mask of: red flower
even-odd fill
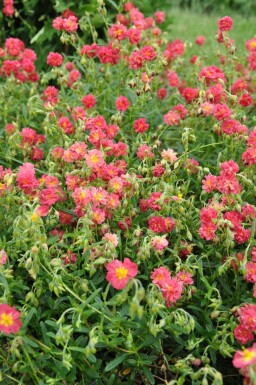
[[[96,100],[94,96],[95,95],[89,94],[87,95],[82,98],[82,102],[84,106],[88,109],[90,109],[94,107],[96,103]]]
[[[125,96],[121,96],[117,98],[115,102],[116,109],[119,111],[125,111],[129,108],[130,104],[128,100]]]
[[[164,298],[166,302],[166,306],[168,307],[172,304],[175,304],[177,300],[181,297],[183,287],[183,283],[176,278],[170,278],[165,280],[161,286],[162,293]]]
[[[248,342],[254,340],[254,336],[252,332],[249,331],[241,325],[238,325],[234,330],[234,336],[238,342],[244,345]]]
[[[141,38],[141,33],[139,29],[135,28],[132,28],[127,31],[127,35],[129,40],[132,45],[136,45],[140,42]]]
[[[143,59],[147,61],[151,61],[155,59],[156,58],[156,54],[152,46],[144,46],[140,51],[141,54]]]
[[[75,32],[78,28],[77,17],[73,15],[72,15],[67,18],[66,17],[63,21],[62,29],[70,33]]]
[[[23,165],[19,167],[19,170],[17,174],[17,183],[19,188],[25,192],[25,194],[31,194],[33,190],[34,190],[38,187],[39,183],[35,176],[35,174],[34,165],[30,163],[24,163]]]
[[[15,57],[21,56],[20,55],[23,50],[24,52],[25,46],[23,42],[23,41],[17,38],[11,38],[11,37],[6,39],[5,46],[6,49],[8,54]]]
[[[143,133],[148,130],[149,124],[147,123],[145,118],[140,118],[138,119],[134,122],[133,127],[135,130],[135,132],[139,133]]]
[[[108,31],[108,35],[110,38],[120,40],[118,41],[124,40],[127,36],[127,29],[124,25],[120,24],[115,24],[111,26]]]
[[[221,32],[228,31],[232,29],[233,21],[231,17],[227,16],[224,17],[220,19],[219,18],[218,25],[219,29]]]
[[[63,60],[63,59],[62,55],[56,52],[50,52],[47,57],[47,64],[54,67],[59,66],[62,64]]]
[[[149,229],[156,233],[166,233],[173,230],[175,226],[175,222],[173,218],[170,217],[154,216],[148,220]]]
[[[124,258],[124,262],[118,261],[120,260],[115,260],[107,264],[106,268],[108,272],[107,273],[106,278],[109,283],[116,289],[119,290],[124,288],[127,284],[129,280],[137,275],[138,271],[137,265],[128,258]]]
[[[203,36],[198,36],[195,41],[195,43],[201,46],[204,45],[205,41],[205,37]]]
[[[241,325],[249,331],[254,332],[256,331],[256,305],[254,304],[247,304],[239,309],[239,316]]]
[[[156,23],[160,24],[164,22],[165,20],[165,13],[160,11],[158,11],[154,13],[154,15]]]
[[[16,307],[11,307],[6,304],[0,304],[0,330],[7,334],[14,333],[16,333],[20,330],[21,326],[21,321],[19,320],[20,312],[19,312],[14,308]]]
[[[142,67],[144,63],[144,59],[141,53],[137,51],[133,51],[129,59],[129,68],[132,69],[138,69]]]

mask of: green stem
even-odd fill
[[[29,355],[27,351],[23,345],[22,348],[22,349],[25,355],[31,369],[32,373],[31,373],[34,378],[34,380],[36,380],[35,384],[38,385],[39,385],[39,381],[40,381],[38,377],[37,376],[36,371],[32,363]]]

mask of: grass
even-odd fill
[[[209,15],[196,12],[192,10],[169,7],[165,9],[168,15],[169,24],[166,29],[169,33],[170,39],[175,39],[179,38],[183,41],[189,43],[193,43],[191,49],[191,55],[198,54],[201,49],[202,55],[208,56],[208,65],[212,64],[216,57],[216,48],[218,44],[215,39],[215,35],[218,27],[218,19],[226,15],[232,16],[234,22],[233,24],[233,28],[230,32],[230,36],[234,41],[238,54],[244,51],[246,41],[256,35],[256,17],[254,16],[247,18],[236,13],[229,12],[225,14],[213,13]],[[206,38],[206,42],[203,47],[199,47],[195,44],[194,44],[196,37],[203,34]]]

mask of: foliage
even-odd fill
[[[39,0],[24,0],[15,4],[15,14],[11,17],[6,17],[0,12],[0,22],[3,26],[0,32],[0,41],[4,41],[8,36],[18,36],[23,40],[26,45],[30,45],[32,49],[36,50],[38,54],[38,67],[40,70],[43,68],[44,58],[50,50],[59,51],[69,51],[73,52],[71,47],[61,43],[58,32],[52,28],[52,20],[67,10],[74,12],[79,18],[83,18],[93,26],[97,30],[100,35],[104,34],[105,21],[98,13],[99,6],[97,1],[91,0],[84,2],[71,1],[67,2],[63,0],[58,1],[54,0],[43,2]],[[113,19],[114,15],[118,8],[113,1],[106,1],[106,8],[108,11],[107,17],[109,22]],[[85,43],[92,43],[91,31],[89,29],[81,33],[81,37]]]
[[[178,40],[170,41],[167,33],[160,30],[164,15],[159,13],[148,19],[128,3],[122,16],[116,16],[123,24],[110,25],[103,0],[97,2],[98,12],[92,23],[81,3],[78,25],[73,31],[45,30],[34,39],[34,44],[45,44],[38,61],[47,68],[38,75],[32,64],[36,62],[33,51],[27,50],[20,39],[7,39],[1,50],[0,106],[1,136],[0,159],[0,218],[4,225],[0,229],[0,279],[1,303],[9,306],[0,309],[1,379],[5,385],[14,383],[44,385],[74,384],[113,385],[123,384],[214,385],[228,384],[233,355],[243,345],[250,346],[256,330],[255,317],[241,317],[244,307],[255,313],[255,261],[256,257],[255,226],[256,211],[255,202],[255,39],[251,39],[241,55],[237,55],[231,37],[232,18],[220,20],[215,62],[205,66],[202,41],[197,46],[198,57],[190,56],[195,47]],[[256,348],[251,347],[240,366],[248,382],[254,384]],[[18,332],[11,330],[13,317],[18,311],[22,325]],[[56,51],[60,46],[51,43],[56,33],[66,48]],[[242,379],[232,368],[230,384]],[[59,2],[53,10],[63,12],[65,4]],[[111,7],[121,11],[114,1],[108,1]],[[236,333],[238,326],[244,328],[242,337]],[[95,25],[107,28],[96,34]],[[85,41],[84,36],[90,36],[90,42]]]
[[[187,7],[194,10],[194,11],[211,13],[212,12],[224,12],[222,13],[238,12],[241,14],[249,16],[255,14],[256,9],[256,5],[254,0],[215,0],[217,1],[209,0],[172,0],[172,6],[178,6],[183,8]]]

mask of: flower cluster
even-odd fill
[[[175,304],[182,295],[183,288],[187,285],[193,284],[192,276],[189,272],[183,271],[179,271],[172,279],[170,271],[166,267],[162,266],[163,267],[155,268],[152,273],[150,277],[153,283],[157,285],[160,289],[165,300],[166,304],[168,307]]]
[[[4,46],[4,49],[0,48],[0,76],[9,77],[14,76],[18,81],[23,83],[28,81],[37,83],[39,80],[39,76],[36,70],[35,62],[37,58],[35,51],[29,48],[26,48],[22,40],[18,38],[10,38],[12,37],[6,39]]]

